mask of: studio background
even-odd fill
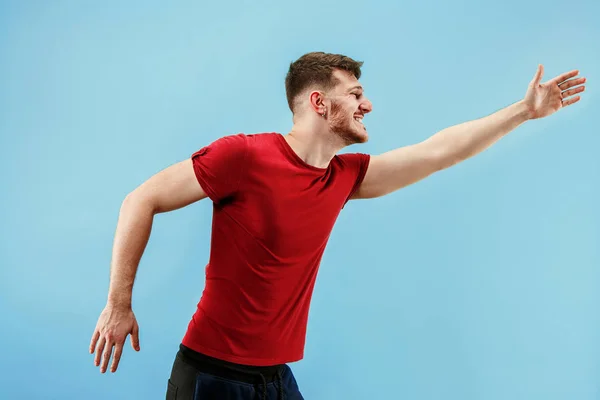
[[[574,68],[588,79],[582,101],[544,120],[528,122],[482,154],[382,199],[351,202],[341,213],[323,259],[312,302],[304,360],[291,365],[306,400],[401,398],[415,400],[599,399],[600,360],[600,253],[598,91],[600,76],[600,3],[593,1],[452,1],[393,2],[323,1],[286,2],[262,1],[201,2],[115,1],[0,1],[0,301],[2,357],[0,364],[0,399],[163,399],[173,358],[202,292],[210,239],[211,205],[207,200],[155,218],[152,235],[138,272],[132,303],[140,326],[141,353],[134,353],[128,341],[117,373],[100,375],[88,350],[91,335],[106,300],[110,257],[120,204],[126,195],[150,176],[222,136],[235,133],[288,132],[292,119],[285,100],[284,78],[290,63],[309,50],[342,53],[365,62],[361,81],[375,108],[365,119],[371,141],[343,150],[375,154],[421,141],[445,127],[485,116],[522,98],[539,62],[545,66],[544,81]]]

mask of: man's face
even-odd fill
[[[339,82],[333,90],[327,96],[331,103],[328,117],[330,130],[341,137],[348,145],[358,143],[364,143],[368,141],[368,134],[362,120],[364,115],[372,111],[372,104],[363,93],[363,88],[355,77],[351,74],[344,71],[336,70],[333,75]]]

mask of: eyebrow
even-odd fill
[[[362,86],[358,85],[353,87],[349,89],[348,88],[348,92],[350,92],[356,89],[364,90]]]

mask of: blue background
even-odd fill
[[[545,399],[600,399],[600,293],[599,137],[598,132],[600,61],[600,3],[593,1],[468,1],[411,3],[340,1],[265,2],[259,1],[205,2],[112,1],[99,2],[71,1],[0,1],[0,177],[2,190],[0,216],[0,304],[2,353],[0,387],[1,399],[162,399],[174,355],[201,293],[209,246],[211,204],[206,201],[157,217],[136,281],[133,306],[140,325],[141,353],[134,353],[128,342],[117,374],[100,374],[87,350],[93,329],[106,300],[112,242],[120,205],[126,194],[154,174],[225,134],[270,131],[286,132],[292,126],[283,85],[289,63],[308,51],[320,50],[345,54],[365,62],[363,83],[375,109],[365,120],[372,140],[345,150],[375,154],[422,140],[448,126],[485,116],[522,98],[539,62],[546,67],[544,81],[573,68],[589,80],[583,101],[543,120],[528,122],[484,153],[385,198],[350,203],[341,214],[323,260],[311,308],[305,359],[292,366],[306,399]]]

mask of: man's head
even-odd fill
[[[369,100],[364,96],[362,87],[358,81],[363,63],[342,55],[319,52],[312,52],[304,55],[291,64],[285,81],[286,93],[289,107],[293,114],[295,123],[301,123],[320,127],[325,126],[333,133],[339,136],[348,144],[365,142],[369,139],[361,118],[373,109]]]

